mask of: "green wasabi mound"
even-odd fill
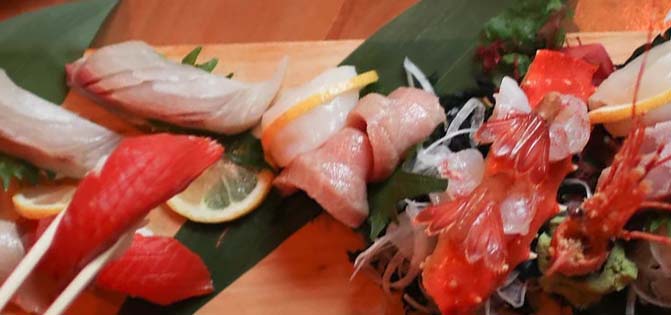
[[[625,252],[621,245],[616,244],[611,251],[607,260],[603,268],[600,272],[581,277],[569,277],[557,273],[550,276],[542,276],[539,281],[544,291],[557,294],[562,296],[575,307],[580,308],[585,308],[599,301],[606,294],[621,290],[637,278],[638,270],[634,262],[630,260],[626,257]],[[538,254],[538,264],[541,271],[545,272],[549,265],[550,261],[550,257],[549,252],[551,240],[551,236],[545,233],[540,235],[536,249]]]

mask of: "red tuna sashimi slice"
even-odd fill
[[[274,184],[281,190],[288,193],[298,188],[306,192],[310,197],[314,199],[328,212],[337,219],[351,227],[355,227],[361,224],[368,215],[368,209],[366,189],[366,178],[371,167],[372,160],[370,144],[365,134],[358,130],[350,128],[345,128],[337,133],[322,146],[316,150],[303,154],[292,161],[275,180]]]
[[[560,51],[569,55],[570,56],[581,59],[591,64],[598,66],[598,68],[593,77],[593,81],[592,82],[594,86],[599,86],[615,69],[612,61],[605,48],[602,44],[586,44],[588,45],[583,45],[567,47],[562,48]]]
[[[388,98],[378,94],[370,94],[360,100],[358,105],[348,117],[348,125],[365,131],[369,137],[373,151],[373,170],[370,174],[370,181],[379,181],[388,177],[400,161],[403,153],[409,148],[429,136],[438,125],[445,120],[445,114],[436,96],[423,90],[412,88],[399,88],[390,94]]]
[[[209,271],[200,257],[173,238],[152,236],[148,237],[136,234],[129,249],[119,258],[111,262],[102,270],[97,279],[97,285],[102,288],[123,293],[134,297],[138,297],[156,304],[166,305],[183,300],[187,298],[211,293],[214,289]]]
[[[151,210],[182,190],[204,170],[220,158],[223,148],[212,140],[200,137],[158,134],[125,139],[109,157],[101,169],[90,172],[81,182],[58,228],[52,244],[39,267],[53,277],[68,278],[72,276],[98,254],[115,242],[118,237],[147,214]]]

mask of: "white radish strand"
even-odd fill
[[[470,98],[462,107],[450,123],[446,131],[448,133],[453,132],[458,130],[461,126],[474,111],[480,106],[484,112],[485,106],[479,99],[475,98]],[[449,142],[446,144],[449,145]],[[483,119],[484,122],[484,116]]]
[[[408,78],[408,82],[411,87],[414,87],[414,83],[412,77],[416,78],[421,85],[422,89],[435,95],[435,91],[425,75],[418,66],[413,63],[408,57],[405,57],[403,64],[404,68],[406,71]]]
[[[433,239],[426,235],[422,227],[413,225],[410,215],[414,210],[403,212],[399,217],[398,224],[394,223],[390,224],[385,235],[379,238],[367,249],[356,258],[354,265],[355,269],[352,278],[362,269],[375,269],[370,266],[373,261],[386,258],[382,257],[385,253],[391,253],[391,257],[378,274],[383,274],[380,278],[381,285],[385,292],[390,293],[392,289],[402,289],[411,284],[421,271],[420,265],[433,249],[434,243]],[[392,283],[391,278],[395,272],[400,278]],[[418,207],[414,202],[410,207]]]
[[[519,274],[518,272],[514,272],[508,277],[507,282],[496,290],[498,296],[503,300],[514,308],[521,308],[524,304],[527,287],[527,283],[519,280],[518,278]]]
[[[565,184],[574,185],[579,185],[583,187],[585,191],[587,199],[588,198],[592,198],[593,194],[590,187],[585,181],[575,178],[568,178],[570,179],[566,179],[562,182]]]
[[[627,299],[625,311],[625,315],[635,315],[635,310],[636,302],[637,298],[635,290],[631,288],[629,288],[627,294]]]

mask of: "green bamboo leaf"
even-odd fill
[[[489,0],[423,0],[378,31],[343,61],[343,64],[356,66],[358,72],[377,70],[381,79],[370,88],[376,92],[386,94],[398,87],[406,85],[406,77],[402,67],[403,59],[407,56],[432,79],[436,93],[447,94],[476,87],[474,76],[474,49],[479,43],[480,35],[485,23],[516,1],[510,0],[493,1]]]
[[[370,239],[375,239],[390,221],[395,220],[398,212],[397,205],[398,202],[407,198],[412,198],[434,192],[445,191],[447,184],[447,180],[416,174],[405,172],[399,168],[393,173],[389,179],[379,184],[373,185],[368,189],[370,210],[369,222],[371,226]]]
[[[117,0],[92,0],[74,2],[50,7],[21,15],[0,23],[0,67],[6,70],[8,74],[16,84],[56,104],[61,104],[67,93],[64,65],[82,56],[83,52],[90,44],[104,20],[116,4]]]

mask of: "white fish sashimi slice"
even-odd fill
[[[342,94],[312,110],[308,113],[296,119],[276,134],[270,146],[270,152],[278,166],[286,166],[295,158],[301,154],[311,151],[323,144],[334,134],[343,127],[348,114],[356,105],[358,98],[358,91],[351,91]],[[301,86],[284,91],[280,94],[270,109],[262,117],[262,128],[264,129],[278,117],[300,101],[310,96],[324,91],[335,84],[349,80],[357,75],[354,66],[342,66],[328,70]]]
[[[2,220],[0,220],[0,285],[6,279],[22,259],[25,254],[25,251],[16,226],[13,222]]]
[[[257,124],[275,96],[283,80],[287,65],[287,58],[281,61],[271,79],[256,83],[245,83],[219,76],[191,66],[170,61],[153,51],[151,47],[141,42],[128,42],[105,47],[70,66],[68,71],[69,83],[82,91],[88,96],[114,110],[138,116],[142,118],[160,120],[184,127],[213,131],[218,133],[231,134],[239,133]]]
[[[209,78],[210,74],[189,65],[171,64],[169,66],[165,65],[151,68],[146,68],[135,70],[124,71],[106,77],[95,83],[89,85],[85,88],[92,93],[107,93],[113,91],[138,85],[145,82],[160,81],[174,82],[181,81],[186,81]],[[234,82],[236,81],[228,80]]]
[[[170,62],[157,53],[152,47],[141,41],[128,41],[117,44],[106,46],[99,49],[94,53],[66,66],[66,70],[68,73],[69,84],[83,87],[91,83],[97,82],[105,77],[126,71],[162,66]]]
[[[0,220],[0,283],[1,285],[25,256],[25,249],[15,223],[10,221]],[[45,290],[46,282],[51,282],[50,279],[35,279],[35,277],[30,277],[21,287],[13,300],[14,303],[26,312],[38,314],[44,311],[46,305],[48,305],[49,299],[41,293]]]
[[[605,106],[628,104],[632,102],[637,78],[643,58],[643,54],[622,68],[614,72],[605,80],[601,84],[589,100],[590,110]],[[648,51],[646,63],[641,80],[637,97],[639,101],[668,91],[671,86],[671,41],[656,46]],[[671,104],[666,104],[647,113],[642,116],[642,122],[647,126],[651,126],[656,123],[671,120]],[[605,124],[608,131],[616,136],[625,136],[631,127],[631,120],[624,120],[619,122]]]
[[[119,135],[103,127],[93,123],[61,107],[51,103],[15,85],[2,69],[0,71],[0,150],[27,160],[40,167],[52,170],[67,176],[78,178],[83,177],[88,170],[92,169],[101,158],[111,153],[121,139]]]

